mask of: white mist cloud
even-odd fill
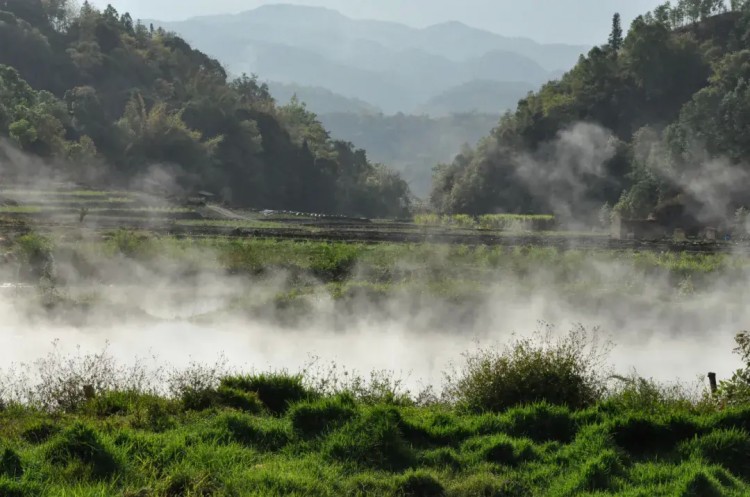
[[[386,369],[408,376],[411,385],[440,384],[446,367],[476,343],[488,345],[507,342],[515,332],[522,336],[537,329],[539,321],[553,323],[561,333],[578,322],[588,328],[600,327],[616,344],[611,361],[621,373],[635,367],[641,374],[663,380],[688,379],[715,370],[724,379],[741,365],[732,357],[733,337],[750,322],[748,271],[740,267],[694,294],[678,295],[674,284],[665,277],[643,273],[626,254],[618,260],[588,257],[575,275],[559,275],[546,264],[529,264],[526,274],[483,268],[480,274],[457,275],[480,284],[485,293],[475,302],[457,303],[448,299],[404,289],[378,301],[362,296],[343,309],[322,289],[312,295],[301,319],[287,320],[270,305],[271,297],[295,284],[283,270],[266,277],[231,277],[223,273],[212,250],[196,245],[182,261],[201,259],[203,270],[156,253],[156,263],[146,264],[119,256],[91,259],[100,277],[92,281],[73,277],[59,291],[69,298],[61,308],[50,312],[38,306],[37,289],[20,288],[12,265],[0,266],[0,370],[14,363],[35,361],[52,350],[57,339],[63,351],[100,352],[108,343],[110,352],[125,363],[156,355],[157,363],[185,367],[194,361],[213,362],[222,352],[233,366],[244,369],[301,368],[314,356],[363,372]],[[579,173],[598,174],[609,155],[610,134],[596,126],[578,125],[563,133],[555,146],[559,170],[545,180],[556,186],[560,202],[575,198]],[[409,269],[426,287],[431,275],[413,261],[399,261],[396,265]],[[447,247],[435,248],[433,267],[452,268]],[[75,275],[63,257],[58,263],[61,274]],[[156,179],[169,181],[170,175],[157,168]],[[85,229],[76,234],[71,230],[66,234],[87,241]],[[588,285],[613,292],[586,291]],[[641,290],[640,296],[627,289],[632,285]]]

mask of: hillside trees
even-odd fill
[[[724,3],[693,1],[665,4],[633,22],[627,36],[620,42],[617,15],[607,44],[594,48],[558,81],[549,82],[540,91],[520,101],[516,111],[505,116],[489,136],[474,149],[464,151],[450,164],[436,167],[431,202],[440,212],[478,214],[493,212],[550,212],[593,223],[601,205],[616,205],[616,209],[629,215],[645,216],[659,204],[683,195],[712,206],[713,215],[722,215],[749,200],[744,198],[748,178],[741,160],[750,153],[747,145],[750,92],[748,85],[748,55],[743,45],[750,37],[750,14],[744,4],[734,3],[731,7],[743,11],[724,13]],[[561,143],[581,157],[582,162],[573,168],[560,150]],[[561,203],[559,192],[567,189],[576,192]],[[578,139],[570,143],[570,130],[578,130]],[[709,195],[726,199],[717,203],[703,198]],[[593,154],[608,147],[613,151],[608,154]],[[682,19],[699,24],[682,27]],[[707,180],[712,174],[722,176],[723,180]]]
[[[156,166],[165,166],[176,175],[175,182],[187,189],[199,187],[222,193],[225,199],[244,206],[368,215],[401,215],[408,211],[410,192],[401,177],[368,161],[366,155],[349,144],[333,140],[314,114],[297,102],[277,107],[266,86],[254,76],[228,81],[226,72],[219,62],[196,50],[173,33],[150,29],[110,6],[101,12],[86,2],[75,13],[67,0],[1,0],[0,5],[0,46],[13,46],[14,50],[0,50],[0,132],[25,151],[48,158],[67,159],[108,166],[109,180],[124,183]]]

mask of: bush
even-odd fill
[[[481,349],[474,353],[464,354],[466,361],[463,370],[446,377],[446,395],[453,401],[472,411],[479,412],[488,411],[499,412],[514,406],[544,402],[579,409],[592,405],[602,397],[605,383],[602,366],[607,350],[599,350],[596,334],[589,334],[583,327],[577,327],[558,340],[552,339],[552,330],[549,326],[545,333],[537,333],[534,339],[519,339],[503,350]]]
[[[750,403],[750,332],[742,332],[736,336],[737,347],[734,352],[741,356],[742,360],[745,364],[745,368],[736,371],[731,379],[720,383],[717,396],[721,403],[732,406],[743,405]]]
[[[355,417],[357,413],[353,398],[347,395],[338,395],[338,396],[315,402],[307,402],[294,405],[290,410],[288,414],[294,430],[301,435],[307,437],[312,437],[320,435],[332,429],[339,427]]]
[[[221,387],[233,389],[238,391],[255,393],[267,408],[276,415],[284,414],[291,404],[316,397],[316,396],[303,385],[303,379],[301,375],[289,375],[282,373],[273,373],[250,376],[244,376],[226,377],[221,380]]]
[[[329,436],[323,452],[330,458],[343,462],[349,462],[372,468],[393,471],[403,470],[413,466],[416,461],[416,455],[403,437],[400,427],[402,421],[399,412],[392,408],[375,407],[364,415],[357,418]]]
[[[139,235],[134,232],[125,229],[121,229],[112,234],[110,241],[111,247],[117,252],[127,257],[135,257],[148,254],[152,247],[150,238],[144,235]]]
[[[441,483],[428,473],[421,471],[414,471],[406,474],[399,478],[397,485],[395,494],[398,496],[409,497],[441,497],[445,495],[445,491]]]
[[[111,476],[117,469],[117,462],[114,456],[107,446],[102,442],[99,436],[94,430],[83,424],[76,423],[53,439],[47,451],[47,457],[50,463],[64,466],[74,460],[89,466],[92,470],[94,476],[101,477]]]
[[[27,276],[33,280],[54,280],[56,274],[53,253],[54,246],[51,240],[42,236],[32,233],[20,237],[15,241],[19,249],[23,266],[22,270]]]
[[[681,447],[681,452],[687,456],[695,456],[712,463],[720,465],[737,475],[745,479],[750,479],[750,437],[746,431],[734,430],[718,430],[684,443]]]
[[[688,410],[694,407],[693,399],[683,385],[677,383],[670,385],[659,384],[652,379],[647,379],[634,375],[626,377],[614,376],[620,383],[609,392],[607,400],[602,407],[612,412],[636,411],[650,413],[666,412],[676,410]]]

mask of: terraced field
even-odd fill
[[[98,232],[105,232],[118,229],[145,230],[156,234],[186,237],[246,237],[370,243],[425,243],[501,246],[546,246],[564,249],[642,250],[705,253],[747,251],[749,246],[743,242],[710,242],[702,240],[672,241],[611,240],[605,231],[578,232],[554,230],[553,218],[546,216],[484,216],[476,220],[460,219],[455,222],[419,216],[414,220],[373,220],[288,212],[231,210],[218,205],[203,205],[136,192],[94,191],[72,187],[39,191],[7,187],[0,190],[0,231],[17,232],[27,226],[40,230],[83,229]]]

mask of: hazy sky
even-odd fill
[[[178,20],[198,15],[232,13],[249,10],[265,4],[280,3],[291,3],[329,7],[355,18],[368,18],[395,21],[419,27],[454,20],[509,36],[523,36],[546,42],[561,42],[591,44],[599,44],[606,41],[612,14],[617,11],[622,14],[626,27],[634,17],[660,5],[664,0],[289,0],[285,1],[269,0],[92,0],[94,4],[104,8],[110,2],[121,12],[129,11],[134,17],[167,20]]]

